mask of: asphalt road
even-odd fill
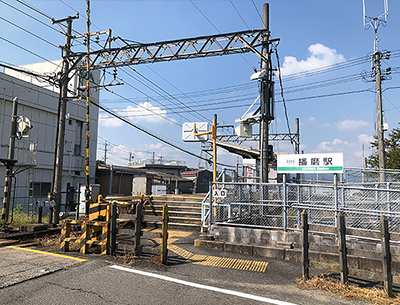
[[[367,304],[363,302],[345,300],[335,295],[314,291],[305,291],[297,288],[293,280],[301,275],[300,265],[270,260],[266,272],[258,272],[192,264],[185,261],[175,255],[170,255],[170,266],[161,266],[145,261],[138,261],[126,269],[118,267],[123,265],[121,261],[89,255],[89,261],[78,263],[48,274],[0,289],[0,304],[34,305],[39,304],[97,304],[161,304],[165,305],[174,304],[238,304],[242,305],[251,304],[275,304],[279,305],[302,304],[333,304],[337,305],[346,304]],[[250,259],[239,255],[217,253],[232,257]],[[182,240],[181,247],[186,241]]]

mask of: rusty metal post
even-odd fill
[[[338,230],[339,252],[340,250],[339,257],[340,268],[341,280],[341,284],[343,285],[347,284],[348,280],[348,272],[347,257],[346,236],[346,232],[344,215],[342,211],[340,211],[337,216]]]
[[[303,210],[302,215],[301,213],[302,221],[302,277],[304,281],[308,280],[310,278],[309,273],[309,248],[308,231],[309,227],[308,226],[308,214],[306,210]]]
[[[166,204],[165,203],[163,207],[162,220],[162,235],[161,254],[161,262],[162,264],[166,264],[167,262],[167,258],[168,250],[167,246],[168,232],[168,223],[169,219],[168,212],[168,205]]]
[[[391,264],[390,241],[390,235],[389,231],[388,220],[386,216],[382,214],[380,221],[381,230],[382,252],[383,273],[384,275],[384,288],[386,292],[389,297],[394,297],[392,286],[393,281],[391,271]]]

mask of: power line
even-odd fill
[[[24,5],[38,13],[47,18],[50,20],[53,18],[43,12],[36,8],[31,5],[30,5],[24,1],[20,0],[15,0],[18,2]]]
[[[289,135],[291,135],[290,125],[288,115],[286,104],[284,96],[282,81],[280,63],[278,51],[276,45],[275,47],[275,52],[277,60],[278,68],[278,73],[280,86],[280,90],[281,96],[283,103],[284,107],[284,111],[287,125]],[[292,138],[290,138],[292,146],[294,144]]]
[[[14,26],[23,31],[24,31],[29,34],[47,43],[54,47],[58,48],[60,47],[47,40],[42,37],[41,37],[30,31],[12,22],[0,16],[0,19]]]
[[[170,142],[169,142],[161,137],[135,124],[130,121],[126,120],[126,119],[110,110],[103,106],[94,102],[91,103],[96,106],[100,109],[113,116],[124,122],[129,125],[158,140],[174,148],[197,158],[200,158],[208,162],[209,160],[189,151],[186,150]]]
[[[262,23],[263,21],[263,19],[258,9],[253,0],[251,0],[254,7],[261,21]]]
[[[22,14],[23,14],[32,19],[49,28],[61,34],[65,34],[62,32],[57,30],[51,26],[40,20],[25,12],[6,2],[2,0],[0,0],[0,2],[8,6]]]
[[[42,56],[19,45],[5,38],[0,36],[0,40],[1,39],[21,49],[31,54],[44,60],[45,61],[57,66],[58,65],[48,59]]]
[[[237,9],[233,2],[231,1],[233,0],[229,0],[229,1],[239,16],[240,18],[247,28],[248,29],[250,28],[245,21],[240,13]]]

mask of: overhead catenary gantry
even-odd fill
[[[121,47],[112,47],[110,42],[119,39],[109,37],[105,46],[101,49],[90,52],[91,69],[100,69],[161,62],[167,62],[175,60],[183,60],[195,58],[202,58],[234,54],[241,54],[250,52],[254,53],[263,60],[267,60],[256,48],[261,46],[265,42],[265,38],[269,36],[269,31],[263,29],[259,30],[251,30],[229,33],[189,38],[151,43],[133,43],[129,44],[125,40],[121,39],[126,45]],[[88,53],[83,52],[71,54],[75,63],[70,67],[74,70],[77,66],[79,61],[85,57]]]

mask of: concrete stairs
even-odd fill
[[[168,204],[169,214],[169,228],[193,231],[200,231],[201,225],[201,203],[205,196],[205,194],[185,194],[183,195],[161,195],[153,196],[150,202],[146,203],[144,206],[144,221],[147,223],[151,223],[158,227],[161,227],[160,216],[161,218],[164,204]]]

